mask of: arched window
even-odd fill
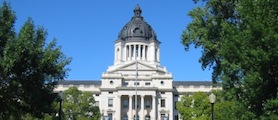
[[[118,47],[117,49],[117,60],[120,60],[121,58],[120,51]]]

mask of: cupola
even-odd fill
[[[142,41],[157,40],[156,35],[156,34],[150,25],[145,21],[141,15],[142,11],[138,3],[134,10],[134,15],[128,23],[124,26],[119,34],[118,38],[119,40],[132,41]]]
[[[137,61],[144,62],[150,64],[154,64],[159,65],[160,57],[160,48],[159,46],[160,42],[158,41],[155,33],[151,26],[145,21],[141,15],[142,11],[139,5],[137,5],[134,10],[133,9],[134,14],[130,21],[125,25],[124,26],[120,32],[118,38],[115,42],[115,55],[114,64],[117,65],[129,64],[131,62]]]

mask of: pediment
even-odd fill
[[[108,73],[112,73],[116,72],[117,73],[121,71],[135,71],[136,69],[136,62],[134,61],[132,62],[131,62],[119,65],[111,66],[109,67],[107,71]],[[149,71],[164,72],[166,73],[167,72],[165,68],[164,67],[153,64],[151,64],[143,62],[138,61],[138,71]]]
[[[138,62],[138,70],[156,70],[156,69],[148,65]],[[123,66],[117,70],[136,70],[136,62],[134,62],[134,63]]]

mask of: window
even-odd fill
[[[150,106],[150,100],[148,100],[150,99],[146,100],[146,107],[145,105],[146,108],[150,108],[151,104]]]
[[[137,85],[135,84],[140,85],[139,82],[134,82],[134,85]]]
[[[165,107],[165,99],[161,99],[161,107]]]
[[[113,116],[112,117],[112,113],[108,113],[108,116],[109,120],[112,120]]]
[[[113,99],[108,99],[108,107],[113,107]]]
[[[162,84],[160,85],[164,85],[164,81],[159,82]]]
[[[109,91],[109,94],[113,94],[113,92],[111,91]]]
[[[148,86],[152,83],[149,82],[146,82],[145,85]]]
[[[124,86],[127,86],[128,84],[128,82],[124,82]]]
[[[95,94],[95,96],[99,96],[99,94]]]
[[[124,99],[123,104],[123,108],[128,108],[128,103],[129,105],[128,100],[129,99]]]
[[[121,56],[120,55],[120,51],[118,47],[117,50],[117,60],[120,60]]]
[[[161,94],[165,94],[165,92],[161,92]]]
[[[167,116],[166,118],[165,114],[161,114],[161,120],[167,120]]]
[[[141,103],[139,99],[137,101],[137,108],[140,108],[140,105]],[[136,102],[134,98],[133,102],[133,106],[135,109],[136,104],[135,106],[136,103],[134,102]]]
[[[128,120],[128,116],[126,115],[124,115],[122,119],[123,120]]]

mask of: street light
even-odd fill
[[[216,97],[212,92],[209,96],[209,100],[211,104],[212,107],[211,112],[212,116],[212,120],[214,120],[214,104],[216,100]]]
[[[62,120],[62,104],[63,96],[63,92],[61,91],[58,93],[59,97],[59,114],[58,112],[59,116],[59,120]]]

